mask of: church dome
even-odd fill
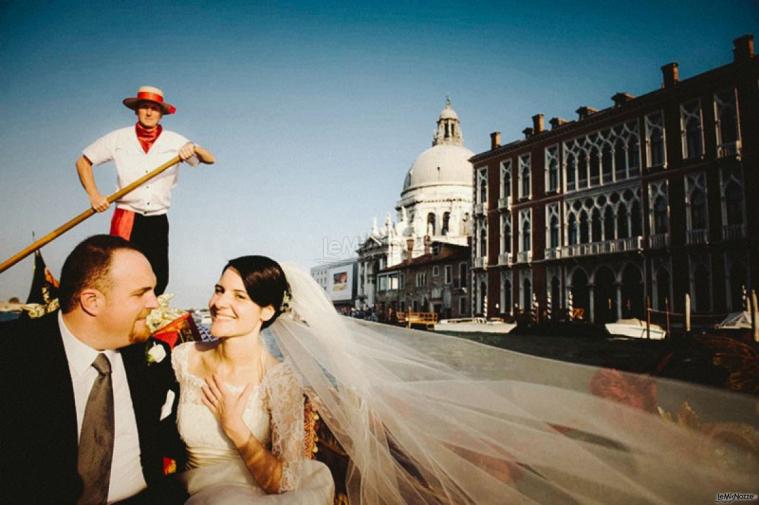
[[[463,145],[463,137],[458,116],[451,106],[450,100],[447,98],[445,107],[438,118],[437,125],[431,148],[420,154],[409,170],[405,179],[402,194],[415,189],[423,187],[443,185],[472,185],[472,165],[468,160],[475,154]]]
[[[438,185],[472,185],[472,165],[468,160],[475,154],[462,145],[438,144],[424,151],[413,164],[407,174],[404,184],[403,193],[417,188]]]

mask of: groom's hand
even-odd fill
[[[247,384],[239,394],[230,392],[222,383],[217,374],[213,374],[210,378],[206,378],[202,390],[204,395],[202,400],[215,416],[225,434],[236,447],[240,447],[246,443],[252,435],[249,429],[245,424],[242,416],[253,389],[252,384]]]

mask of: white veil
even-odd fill
[[[290,265],[282,265],[291,288],[290,313],[282,315],[270,328],[282,353],[318,399],[320,414],[351,459],[346,484],[350,504],[625,503],[712,503],[720,492],[758,493],[759,457],[758,406],[756,398],[675,382],[532,357],[451,337],[354,320],[338,315],[322,289],[306,273]]]

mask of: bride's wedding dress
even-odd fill
[[[308,505],[326,505],[333,501],[334,485],[329,469],[321,463],[304,457],[303,426],[303,396],[302,389],[286,360],[268,370],[262,382],[251,395],[242,419],[251,431],[264,445],[271,446],[272,453],[284,461],[282,480],[282,494],[266,494],[258,485],[233,445],[224,434],[213,414],[202,402],[203,379],[192,374],[188,369],[189,356],[195,343],[186,343],[176,347],[172,353],[172,361],[181,389],[177,415],[178,430],[187,447],[189,470],[180,475],[190,495],[189,505],[303,504]],[[232,391],[242,391],[242,386],[225,385]]]

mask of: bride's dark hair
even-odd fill
[[[230,268],[234,269],[241,277],[248,295],[258,306],[265,307],[271,305],[275,310],[274,317],[262,323],[262,329],[272,325],[282,311],[285,293],[289,291],[287,280],[281,266],[275,261],[268,257],[257,255],[237,257],[229,261],[222,272]]]

